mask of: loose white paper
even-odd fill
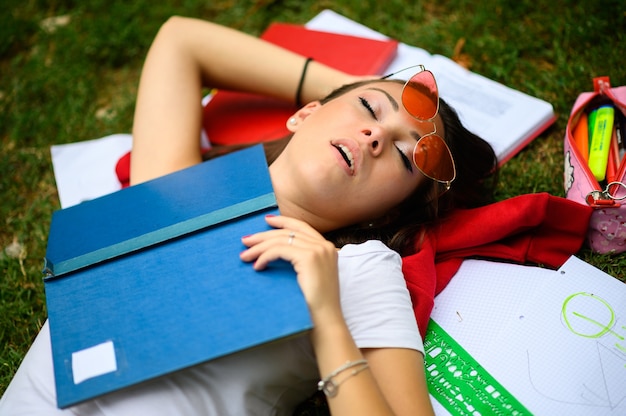
[[[54,170],[61,207],[66,208],[119,190],[121,185],[116,175],[115,167],[119,159],[132,148],[132,137],[127,134],[116,134],[99,139],[52,146],[51,151]]]
[[[626,301],[626,285],[576,257],[572,257],[557,271],[533,267],[473,260],[467,260],[448,286],[436,299],[432,318],[469,353],[518,400],[536,416],[566,414],[571,416],[604,415],[609,416],[626,415]],[[450,415],[433,397],[433,404],[437,415]]]
[[[572,416],[601,415],[626,415],[626,285],[577,258],[571,257],[555,274],[555,278],[545,282],[520,312],[523,319],[514,320],[500,335],[501,345],[494,344],[485,352],[491,357],[487,364],[493,375],[533,412],[539,415],[567,414]]]
[[[72,368],[74,383],[78,384],[86,380],[109,373],[117,371],[117,363],[113,341],[108,341],[98,345],[72,353]]]

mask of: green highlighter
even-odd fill
[[[589,158],[588,162],[590,169],[594,176],[599,182],[604,180],[606,176],[606,172],[614,119],[614,108],[610,105],[603,105],[592,111],[589,116],[590,143],[589,150]]]

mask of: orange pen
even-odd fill
[[[578,122],[573,131],[574,142],[577,148],[580,152],[582,156],[585,163],[589,162],[588,161],[589,153],[589,138],[590,138],[588,130],[588,118],[587,114],[583,112],[580,117]]]

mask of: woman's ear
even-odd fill
[[[310,115],[319,109],[323,105],[318,101],[314,101],[307,104],[301,108],[288,119],[286,125],[287,129],[292,133],[296,131],[299,127],[302,121],[306,119]]]

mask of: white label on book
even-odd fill
[[[74,383],[78,384],[88,379],[117,371],[117,366],[114,345],[112,341],[109,341],[72,353],[72,368]]]

